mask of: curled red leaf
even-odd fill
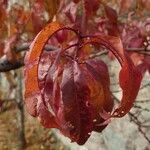
[[[84,144],[90,136],[92,131],[101,132],[107,125],[112,117],[121,117],[128,113],[132,107],[140,86],[141,79],[141,75],[138,69],[134,65],[126,53],[124,52],[120,38],[109,36],[83,36],[75,30],[67,27],[62,27],[58,22],[53,22],[43,29],[36,37],[26,57],[25,62],[25,103],[28,111],[33,117],[38,117],[43,126],[50,128],[57,128],[66,136],[70,138],[73,142],[77,142],[79,144]],[[109,86],[110,86],[110,82],[108,70],[106,64],[100,60],[96,60],[84,59],[84,54],[79,52],[85,49],[87,44],[93,45],[98,44],[105,47],[113,53],[120,63],[122,68],[119,75],[119,82],[123,92],[121,102],[118,108],[112,112],[113,106],[113,100]],[[57,50],[57,51],[49,53],[50,63],[49,61],[49,66],[45,66],[45,62],[44,60],[46,57],[43,52],[44,46],[50,37],[51,39],[53,35],[56,36],[58,31],[71,30],[77,35],[77,43],[72,45],[67,44],[61,40],[62,47]]]
[[[134,66],[133,62],[131,60],[123,49],[123,47],[120,38],[108,36],[100,37],[102,36],[98,36],[85,41],[88,43],[98,43],[105,46],[108,49],[113,53],[118,60],[122,67],[122,68],[119,75],[119,79],[120,87],[122,88],[123,92],[123,93],[120,106],[113,112],[112,117],[122,117],[129,112],[129,111],[132,107],[139,90],[141,81],[142,79],[142,75],[138,68]]]

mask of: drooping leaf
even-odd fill
[[[93,119],[94,121],[95,127],[94,125],[94,130],[99,132],[103,130],[106,125],[104,126],[100,126],[101,122],[102,124],[104,120],[99,116],[101,111],[102,113],[104,109],[107,113],[111,113],[113,106],[113,101],[111,97],[111,93],[109,88],[110,86],[110,82],[108,70],[106,65],[103,61],[99,60],[94,60],[96,61],[90,60],[86,62],[86,65],[89,72],[92,76],[93,79],[90,81],[93,83],[89,83],[89,87],[93,86],[91,90],[91,102],[90,102],[93,107],[93,109],[95,113],[95,118]],[[87,73],[85,76],[89,77],[88,76]],[[87,81],[89,82],[90,80],[88,79]]]
[[[92,120],[91,112],[89,107],[87,107],[86,102],[87,104],[90,98],[90,92],[85,82],[81,71],[80,68],[76,62],[71,62],[70,64],[66,65],[66,68],[64,68],[61,87],[62,95],[62,99],[64,107],[64,116],[66,124],[67,122],[69,123],[68,128],[67,130],[70,131],[71,138],[73,138],[72,140],[78,142],[76,143],[81,144],[85,143],[85,142],[90,135],[87,133],[90,133],[92,130],[92,124],[91,120]]]
[[[83,1],[85,9],[85,10],[87,17],[89,17],[96,13],[97,9],[98,10],[100,2],[98,1],[100,0],[92,0],[94,1],[89,0],[85,0]]]
[[[40,58],[39,58],[41,54],[46,41],[48,40],[48,35],[50,35],[54,33],[54,32],[60,28],[59,24],[55,22],[46,27],[46,28],[44,31],[40,32],[40,34],[36,36],[35,43],[37,40],[38,44],[39,45],[37,45],[33,43],[31,47],[32,51],[29,51],[27,55],[26,54],[25,64],[26,68],[25,69],[25,89],[26,87],[25,96],[25,102],[27,109],[32,116],[37,116],[37,107],[38,99],[33,97],[39,96],[41,100],[40,88],[39,90],[38,72],[38,62]]]
[[[51,37],[61,30],[67,29],[73,31],[71,28],[61,28],[60,23],[53,22],[43,29],[36,37],[26,57],[25,70],[25,102],[29,113],[34,116],[39,118],[40,121],[45,127],[50,128],[54,127],[59,129],[64,135],[70,138],[73,142],[77,142],[79,144],[84,144],[90,136],[91,132],[94,131],[101,132],[106,127],[109,122],[111,117],[121,117],[128,113],[132,107],[138,92],[141,80],[141,75],[138,69],[135,67],[123,48],[120,38],[109,36],[93,36],[79,42],[79,46],[73,45],[76,53],[76,46],[79,50],[84,50],[80,47],[86,47],[87,44],[98,44],[105,47],[113,53],[118,60],[122,67],[119,76],[119,82],[123,91],[123,95],[119,106],[112,114],[113,105],[113,101],[109,87],[110,85],[109,75],[107,67],[103,61],[97,60],[86,60],[84,61],[82,53],[75,54],[68,52],[71,49],[66,49],[66,45],[56,51],[51,53],[49,67],[47,65],[40,73],[39,67],[42,63],[44,58],[43,48],[50,36]],[[79,38],[83,37],[76,32],[75,32]],[[52,53],[54,54],[52,59]]]
[[[134,65],[129,57],[123,49],[123,47],[120,38],[108,36],[104,36],[104,37],[99,36],[99,37],[91,39],[86,43],[98,43],[103,45],[110,50],[111,50],[120,63],[122,67],[122,68],[119,75],[119,82],[121,87],[123,91],[123,95],[121,100],[121,104],[119,106],[114,112],[112,116],[115,117],[121,117],[128,113],[129,111],[132,107],[139,90],[141,81],[142,80],[142,76],[140,72]]]
[[[118,22],[118,18],[116,10],[115,10],[112,8],[106,5],[104,5],[106,15],[108,19],[107,29],[108,31],[108,35],[115,36],[119,36],[119,31]]]
[[[95,85],[91,86],[92,85],[87,84],[88,78],[84,80],[84,71],[86,67],[85,65],[79,65],[76,61],[69,62],[65,65],[62,73],[59,73],[59,62],[57,60],[60,56],[54,61],[49,70],[46,80],[43,79],[43,83],[45,81],[45,84],[39,84],[38,73],[38,65],[42,53],[42,49],[49,36],[57,29],[59,29],[59,25],[57,23],[53,23],[46,28],[47,29],[42,30],[36,38],[33,44],[32,44],[30,52],[29,52],[26,57],[25,82],[26,87],[25,96],[25,101],[28,112],[32,115],[38,117],[41,123],[46,127],[55,127],[60,129],[63,134],[69,137],[74,141],[75,141],[79,144],[85,143],[93,129],[101,131],[104,127],[95,127],[100,123],[104,121],[99,114],[99,109],[93,110],[96,108],[98,103],[100,109],[105,108],[105,103],[108,101],[103,99],[107,99],[107,89],[106,93],[101,95],[101,93],[105,92],[106,87],[103,83],[96,81],[99,79],[94,79],[94,74],[91,73],[90,84],[93,80],[97,85],[97,90],[99,90],[98,95],[93,96]],[[97,124],[93,123],[94,118],[98,120]],[[99,71],[100,73],[103,69],[103,66]],[[51,26],[52,31],[48,31]],[[112,103],[110,103],[110,108],[112,107]],[[63,93],[62,94],[61,98],[59,93]],[[99,98],[99,100],[96,100],[96,97]],[[45,76],[39,76],[43,78]],[[92,69],[95,70],[95,68]],[[108,110],[111,111],[111,109]]]

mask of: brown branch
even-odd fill
[[[24,66],[24,57],[20,58],[21,59],[16,60],[13,62],[9,62],[7,58],[5,57],[7,56],[4,56],[0,58],[0,72],[6,72],[8,71],[17,69],[23,66]],[[30,44],[31,43],[26,43],[21,46],[17,46],[15,49],[15,52],[18,53],[20,52],[29,50]],[[48,45],[45,45],[44,49],[47,51],[52,51],[57,50],[60,48],[50,45],[46,44]]]
[[[150,112],[150,109],[141,107],[141,106],[135,104],[133,107],[139,109],[143,111]]]
[[[149,103],[150,101],[150,99],[146,99],[148,100],[140,100],[142,101],[138,100],[137,99],[136,103]]]
[[[124,48],[128,51],[133,51],[137,52],[142,51],[149,51],[144,48]]]
[[[15,50],[17,53],[20,52],[29,50],[31,43],[25,43],[20,46],[18,45],[15,49]],[[52,45],[46,44],[44,48],[47,52],[48,51],[58,50],[59,48]]]
[[[148,50],[144,48],[126,48],[124,49],[128,52],[135,52],[141,54],[150,55],[150,50]]]
[[[150,82],[147,83],[141,87],[140,86],[140,90],[141,90],[149,86],[150,86]]]
[[[92,58],[98,57],[102,55],[108,54],[108,51],[106,50],[102,50],[104,51],[101,51],[96,54],[91,54],[89,57],[89,59],[94,59]]]
[[[135,123],[133,124],[136,124],[138,128],[138,129],[140,132],[148,142],[150,145],[150,138],[145,134],[148,132],[144,132],[143,128],[147,128],[148,127],[149,129],[150,125],[144,126],[146,125],[142,125],[142,124],[139,120],[133,113],[129,112],[130,121],[133,122]]]
[[[147,141],[150,145],[150,137],[147,136],[147,132],[143,130],[146,128],[150,128],[150,125],[145,125],[145,123],[140,121],[139,119],[139,115],[137,116],[138,113],[136,111],[136,114],[135,114],[131,112],[129,112],[128,115],[130,119],[131,123],[132,122],[137,126],[139,131]],[[120,100],[114,95],[112,95],[114,99],[115,99],[117,103],[120,103]],[[143,110],[142,108],[139,112],[141,113]],[[137,109],[139,108],[134,108]],[[149,123],[149,120],[148,121]]]
[[[22,58],[18,60],[17,60],[14,62],[13,63],[8,61],[8,60],[5,56],[5,58],[0,59],[0,72],[6,72],[12,70],[17,69],[23,66],[24,66],[24,58]]]
[[[23,66],[24,66],[24,58],[19,59],[12,63],[7,60],[7,58],[0,58],[0,72],[6,72],[12,70],[17,69]],[[20,53],[20,52],[29,50],[29,48],[31,44],[31,42],[27,42],[29,43],[25,43],[20,46],[21,45],[17,45],[14,50],[15,50],[16,53]],[[143,54],[150,55],[150,51],[146,50],[143,48],[127,48],[127,51],[132,52],[136,52],[141,54],[141,53]],[[51,51],[58,50],[59,48],[52,45],[46,44],[44,48],[47,51]],[[96,54],[92,55],[89,58],[91,59],[92,57],[92,59],[96,57],[98,57],[102,55],[109,53],[107,52],[109,51],[106,50],[102,51]]]

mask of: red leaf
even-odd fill
[[[111,23],[112,23],[116,24],[118,19],[117,12],[112,8],[106,5],[104,5],[105,11],[107,16]]]
[[[77,5],[72,2],[70,2],[66,7],[64,10],[65,15],[67,16],[71,23],[75,23],[76,19],[77,7]]]
[[[4,43],[2,42],[0,42],[0,56],[1,58],[4,54]]]
[[[8,4],[8,0],[1,0],[0,3],[2,5],[6,8]]]
[[[81,0],[73,0],[74,3],[77,3]]]
[[[115,110],[112,116],[113,117],[122,117],[129,112],[129,111],[132,107],[139,90],[141,81],[142,80],[142,76],[139,70],[135,67],[130,59],[126,53],[124,52],[122,44],[120,38],[110,37],[112,36],[105,36],[103,37],[99,36],[95,37],[97,38],[92,38],[88,40],[87,39],[87,43],[94,43],[103,45],[110,50],[111,50],[120,63],[122,67],[121,71],[120,72],[120,77],[119,79],[120,85],[123,91],[123,95],[122,97],[120,106]]]
[[[31,47],[32,51],[29,51],[26,56],[25,61],[25,90],[26,88],[25,95],[25,102],[28,112],[33,116],[38,116],[37,112],[37,108],[36,108],[38,101],[38,99],[41,101],[41,93],[39,88],[38,69],[38,63],[44,46],[46,41],[47,41],[50,33],[50,35],[52,34],[59,29],[60,25],[54,22],[45,28],[45,31],[40,32],[39,36],[38,34],[37,36]],[[36,45],[35,41],[39,42],[38,43],[38,45]],[[36,98],[37,97],[38,97],[40,98]]]
[[[69,123],[68,128],[67,130],[71,132],[70,133],[72,140],[77,142],[79,144],[84,144],[87,139],[90,135],[87,133],[90,133],[92,130],[92,118],[90,108],[85,105],[89,102],[90,96],[90,91],[84,79],[81,69],[77,63],[78,62],[69,62],[64,69],[63,75],[62,78],[61,90],[62,92],[62,99],[64,107],[64,116],[66,124]]]
[[[105,10],[106,14],[107,17],[109,21],[107,25],[108,34],[112,36],[119,36],[118,20],[117,12],[112,8],[106,5],[104,5]]]
[[[35,39],[26,58],[25,68],[25,100],[26,106],[30,114],[39,118],[40,122],[46,127],[54,127],[59,129],[63,134],[79,144],[84,144],[87,140],[93,130],[100,132],[105,128],[110,121],[110,117],[121,117],[128,113],[131,108],[139,90],[141,79],[141,75],[128,56],[124,51],[120,40],[121,39],[109,36],[97,36],[88,38],[85,40],[80,41],[79,50],[81,45],[86,47],[86,44],[99,44],[105,47],[113,53],[120,63],[122,67],[119,78],[120,85],[123,91],[123,95],[120,106],[111,114],[113,106],[113,101],[109,87],[110,86],[109,75],[107,67],[101,60],[88,60],[84,61],[82,55],[78,55],[74,56],[74,53],[69,53],[67,48],[58,51],[52,56],[56,57],[50,61],[49,67],[43,68],[42,71],[46,71],[44,76],[40,71],[38,67],[42,64],[44,58],[43,49],[44,45],[52,35],[57,35],[53,33],[66,29],[73,31],[69,28],[63,28],[56,22],[50,24],[39,33]],[[77,36],[83,37],[76,32]],[[38,78],[38,72],[40,76]]]
[[[120,8],[119,13],[122,14],[129,10],[129,9],[131,6],[133,2],[133,0],[121,0],[120,4]]]
[[[87,17],[89,17],[96,13],[97,9],[98,10],[100,2],[98,1],[100,0],[91,0],[93,1],[89,0],[85,0],[83,1],[85,9],[85,10]]]
[[[36,2],[32,2],[31,0],[31,13],[33,28],[36,35],[43,27],[45,23],[44,18],[44,1],[38,0]]]
[[[5,8],[3,3],[2,5],[0,1],[0,28],[3,26],[5,21],[6,21],[7,15],[6,8]]]
[[[74,141],[75,141],[79,144],[84,144],[90,135],[92,130],[96,130],[100,131],[105,127],[98,127],[96,126],[104,122],[104,120],[99,114],[99,108],[102,110],[103,108],[107,111],[111,111],[112,105],[106,108],[106,105],[109,95],[107,97],[109,90],[108,86],[104,85],[108,81],[99,82],[100,78],[95,78],[93,73],[89,74],[90,78],[85,78],[84,77],[84,70],[88,71],[85,65],[79,65],[76,61],[69,62],[65,65],[63,71],[59,65],[60,54],[56,58],[54,62],[53,60],[45,81],[44,78],[46,77],[40,75],[41,80],[39,83],[38,76],[38,66],[42,52],[43,45],[48,39],[49,35],[52,35],[60,26],[56,23],[52,23],[39,33],[31,47],[31,49],[26,57],[25,66],[26,66],[25,73],[25,89],[26,87],[25,96],[25,102],[29,113],[34,116],[38,117],[41,123],[46,127],[56,127],[60,129],[63,134],[69,137]],[[88,79],[90,80],[90,83],[95,82],[97,86],[96,87],[97,90],[100,86],[101,87],[95,98],[92,93],[94,93],[95,85],[92,86],[88,84]],[[106,66],[103,67],[97,72],[101,72],[102,70],[107,73],[103,75],[100,73],[102,78],[108,78],[108,72]],[[46,82],[43,84],[39,84],[41,81]],[[97,119],[97,123],[93,122],[94,119]],[[86,62],[93,66],[92,62]],[[97,67],[93,67],[94,73],[96,68]],[[98,64],[104,64],[100,62]],[[98,100],[95,100],[97,96]],[[97,103],[99,107],[97,108]],[[100,91],[103,89],[103,92]],[[106,101],[103,99],[107,99]]]
[[[113,101],[111,97],[111,93],[109,88],[110,84],[110,82],[108,70],[106,65],[103,61],[99,60],[96,61],[90,60],[86,62],[86,65],[89,72],[92,76],[91,78],[92,83],[89,83],[90,79],[88,78],[87,81],[90,85],[89,84],[90,88],[93,83],[93,87],[97,87],[96,86],[98,82],[98,87],[96,88],[91,89],[94,90],[93,93],[94,95],[98,95],[96,96],[90,96],[94,98],[92,98],[91,101],[93,108],[93,109],[95,113],[94,123],[95,125],[94,130],[100,132],[107,126],[98,126],[104,122],[104,119],[99,116],[99,113],[104,111],[102,110],[104,110],[108,113],[111,113],[113,105]],[[85,78],[86,76],[88,77],[88,74],[85,74]]]

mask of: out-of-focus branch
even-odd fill
[[[12,70],[17,69],[23,66],[24,66],[24,57],[21,58],[13,62],[9,62],[7,58],[5,57],[7,56],[4,56],[0,58],[0,72],[6,72]],[[32,43],[26,43],[20,46],[18,46],[15,48],[15,52],[18,53],[20,52],[29,50],[30,44]],[[44,49],[47,51],[52,51],[57,50],[60,48],[50,45],[45,45]]]
[[[135,113],[129,112],[128,115],[130,119],[130,121],[134,123],[137,127],[140,133],[142,134],[149,144],[150,144],[150,137],[148,135],[146,130],[144,129],[149,129],[150,128],[150,124],[147,123],[150,123],[150,121],[149,120],[145,122],[146,121],[142,121],[138,118],[140,118],[139,115],[140,115],[142,111],[147,111],[147,112],[150,110],[145,109],[140,106],[136,107],[137,106],[132,107],[138,110],[139,110],[139,111]],[[117,103],[120,103],[120,100],[114,95],[112,95],[114,99],[114,101],[115,99]]]
[[[148,50],[144,48],[126,48],[126,51],[129,52],[133,52],[141,54],[150,55],[150,50]]]
[[[20,67],[24,66],[24,58],[19,58],[21,59],[17,60],[14,62],[13,63],[8,61],[6,57],[1,57],[0,60],[0,72],[5,72],[16,69],[20,68]],[[16,48],[14,49],[16,53],[19,53],[23,51],[28,51],[30,47],[31,43],[32,42],[27,42],[29,43],[25,43],[20,46],[21,45],[16,46]],[[148,50],[143,49],[145,48],[127,48],[126,50],[129,52],[136,52],[141,54],[150,55],[150,51]],[[44,50],[48,51],[52,51],[60,49],[59,48],[55,46],[46,44],[44,48]],[[106,50],[103,51],[98,53],[94,55],[91,55],[90,58],[94,58],[104,54],[106,54],[109,52]]]
[[[150,128],[150,125],[146,125],[146,126],[142,123],[141,122],[133,113],[129,112],[129,115],[130,121],[134,122],[134,124],[136,124],[138,128],[138,129],[140,132],[148,142],[150,145],[150,139],[147,135],[147,132],[144,131],[144,128],[148,128],[146,127]]]
[[[25,43],[20,46],[17,46],[15,50],[17,53],[20,52],[29,50],[31,43]],[[57,48],[59,47],[54,47],[56,46],[46,44],[44,48],[46,51],[51,51],[59,49]]]
[[[22,58],[18,60],[17,60],[14,62],[9,62],[7,58],[5,57],[4,57],[0,59],[0,72],[6,72],[12,70],[17,69],[23,66],[24,66],[24,58]]]

